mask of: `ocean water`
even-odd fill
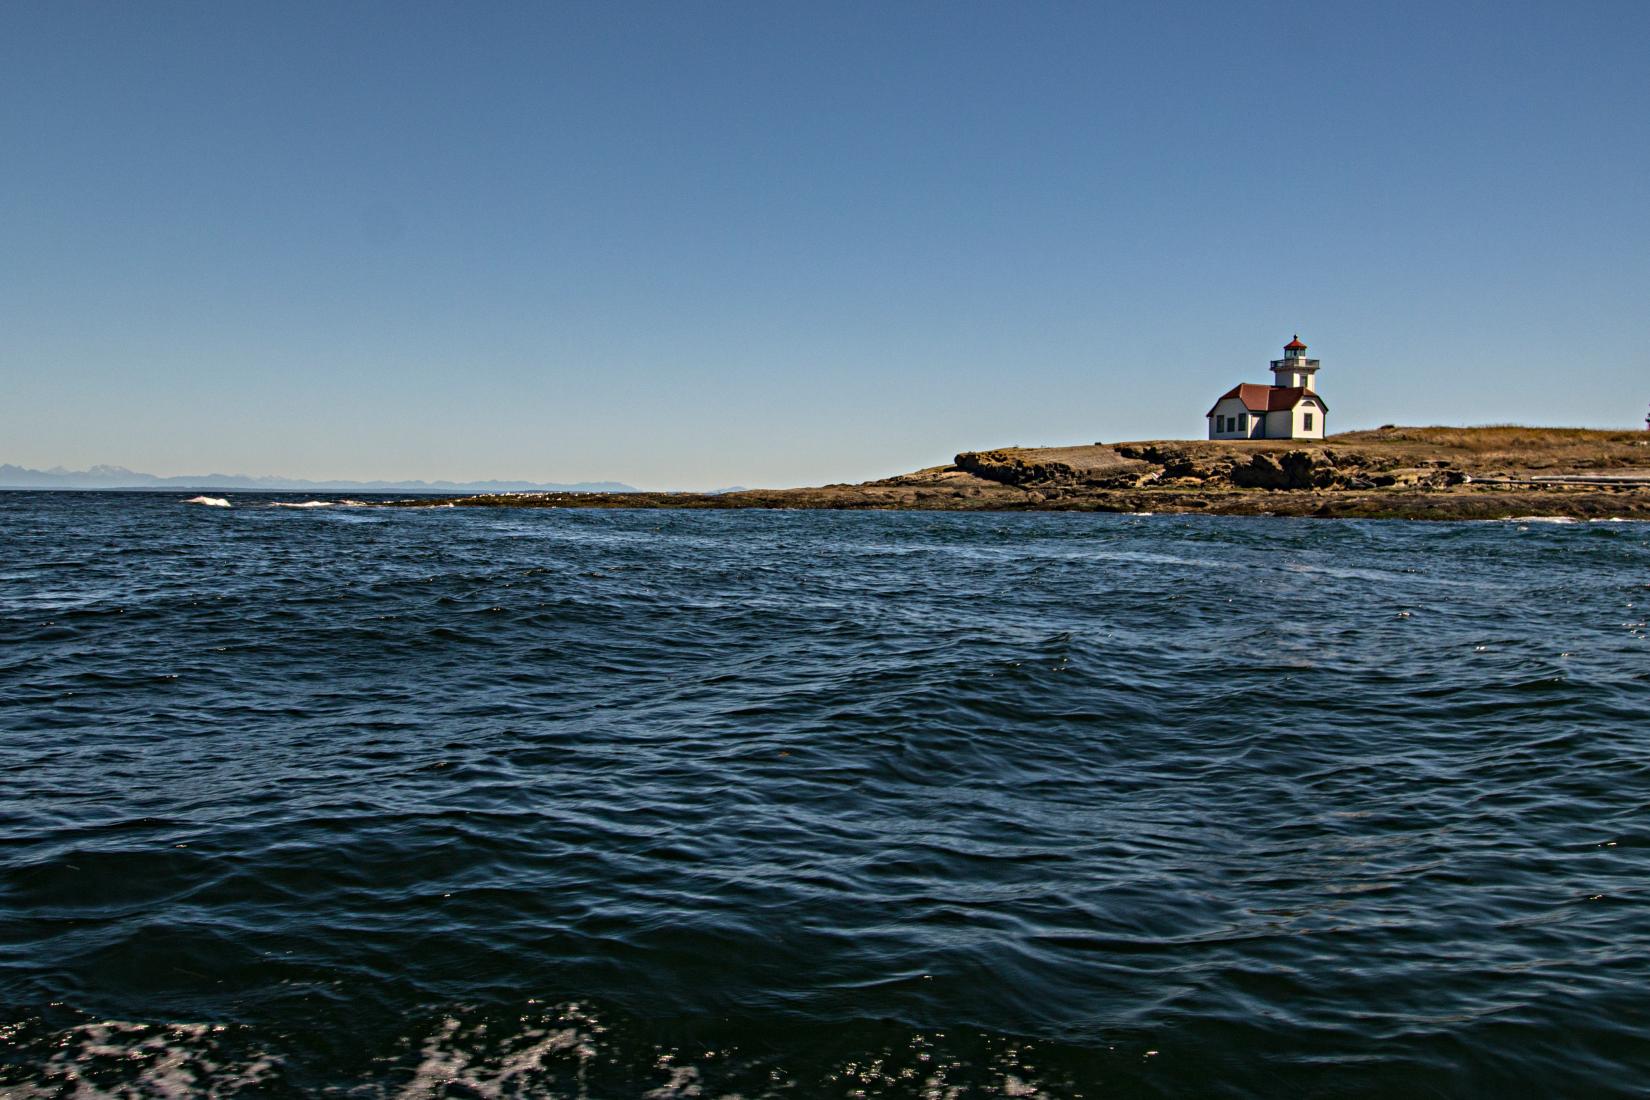
[[[0,493],[0,1093],[9,1096],[680,1097],[1635,1095],[1650,1087],[1650,527],[1626,523],[1429,524],[1150,516],[293,508],[234,493],[221,508],[166,495]]]

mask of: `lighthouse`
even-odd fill
[[[1207,414],[1208,438],[1222,440],[1261,439],[1323,439],[1326,432],[1327,405],[1316,390],[1315,377],[1320,365],[1318,360],[1307,357],[1307,346],[1296,334],[1285,346],[1283,358],[1269,362],[1274,381],[1271,385],[1242,383],[1223,394]]]

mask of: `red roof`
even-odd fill
[[[1306,396],[1310,396],[1327,411],[1327,406],[1315,392],[1302,387],[1281,387],[1244,383],[1233,388],[1218,399],[1216,406],[1222,401],[1237,397],[1251,413],[1261,413],[1291,409],[1300,403]],[[1215,414],[1213,407],[1206,416]]]
[[[1285,350],[1305,350],[1308,346],[1300,341],[1297,333],[1289,343],[1285,345]]]

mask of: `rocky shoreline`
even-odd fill
[[[705,508],[898,509],[962,511],[1070,511],[1462,520],[1537,517],[1650,519],[1650,436],[1645,433],[1533,428],[1388,428],[1310,441],[1159,441],[1053,448],[1006,448],[962,453],[948,464],[866,483],[723,493],[510,493],[394,502],[398,506],[637,508]]]

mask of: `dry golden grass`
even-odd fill
[[[1477,453],[1525,451],[1531,450],[1631,446],[1650,441],[1650,432],[1643,431],[1530,426],[1507,424],[1475,427],[1435,426],[1421,427],[1386,427],[1378,429],[1340,433],[1331,438],[1336,442],[1366,442],[1411,443]]]
[[[1500,471],[1552,472],[1639,469],[1650,467],[1650,432],[1641,431],[1517,425],[1492,425],[1477,427],[1432,426],[1426,427],[1392,427],[1343,433],[1330,437],[1331,445],[1351,445],[1415,459],[1426,457],[1446,459],[1475,472]]]
[[[1439,426],[1393,426],[1334,434],[1321,442],[1304,440],[1252,440],[1236,441],[1172,440],[1117,444],[1119,448],[1180,450],[1203,456],[1219,454],[1246,462],[1256,452],[1276,453],[1289,450],[1329,450],[1364,457],[1386,464],[1420,468],[1448,465],[1476,475],[1650,470],[1650,432],[1643,431],[1514,425],[1492,425],[1477,427]],[[1026,450],[1025,455],[1029,461],[1042,460],[1043,450]]]

